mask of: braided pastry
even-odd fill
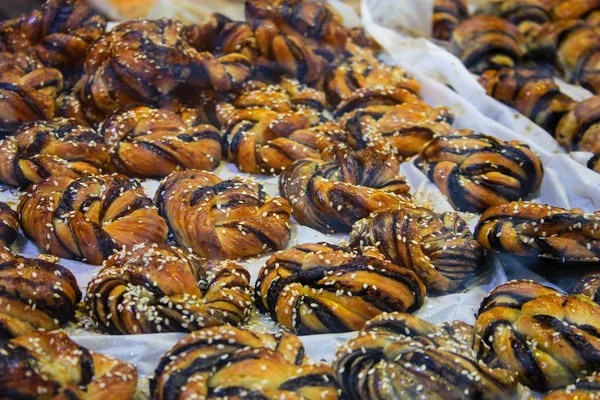
[[[82,176],[91,175],[99,175],[108,161],[108,151],[100,135],[92,129],[80,126],[72,119],[56,118],[49,121],[41,121],[24,124],[17,131],[15,136],[8,137],[0,142],[0,181],[9,185],[25,187],[31,183],[40,181],[51,176],[62,176],[76,179]]]
[[[322,82],[329,64],[344,54],[349,34],[348,30],[342,26],[338,16],[333,12],[325,2],[310,2],[306,0],[248,0],[246,4],[246,18],[254,30],[257,45],[262,58],[271,64],[273,69],[278,70],[307,84],[318,84]]]
[[[33,47],[40,60],[47,66],[70,66],[81,63],[85,57],[91,43],[101,35],[104,31],[106,23],[105,19],[94,11],[90,5],[84,0],[48,0],[41,9],[17,19],[6,21],[0,24],[0,42],[4,43],[10,52],[23,51]]]
[[[176,170],[185,169],[195,169],[212,170],[217,167],[221,160],[222,148],[222,140],[220,132],[210,125],[187,126],[179,115],[172,111],[133,104],[120,109],[110,116],[101,126],[100,133],[109,148],[112,164],[117,172],[134,177],[149,178],[164,177]]]
[[[581,294],[586,296],[590,298],[596,302],[600,304],[600,272],[596,272],[585,275],[577,284],[573,289],[572,292],[576,294]]]
[[[474,344],[480,358],[486,358],[488,351],[500,359],[510,370],[517,372],[521,382],[535,390],[544,391],[569,385],[575,382],[576,378],[586,375],[588,371],[597,370],[600,366],[600,341],[598,337],[600,330],[600,306],[583,295],[562,295],[554,290],[530,281],[511,281],[496,288],[486,296],[482,302],[475,325],[475,332],[480,339]]]
[[[355,331],[362,328],[366,321],[383,312],[398,311],[415,311],[421,306],[425,297],[425,287],[416,275],[411,271],[370,255],[358,255],[345,248],[324,243],[298,245],[291,249],[275,253],[260,271],[255,290],[256,303],[260,311],[267,313],[278,323],[300,335],[320,333]]]
[[[504,142],[490,136],[476,133],[468,130],[460,130],[450,136],[434,138],[421,152],[415,163],[438,187],[451,204],[456,210],[480,213],[492,206],[523,198],[539,189],[544,173],[541,160],[526,144],[516,141]]]
[[[18,215],[10,206],[3,202],[0,202],[0,247],[6,246],[10,246],[15,240],[17,236],[18,226]]]
[[[86,76],[78,83],[76,90],[79,98],[87,109],[86,114],[91,121],[97,122],[122,106],[135,102],[175,108],[181,106],[173,96],[178,88],[191,86],[226,91],[241,85],[252,74],[250,62],[245,56],[235,53],[216,58],[210,53],[197,51],[188,44],[182,35],[183,25],[175,20],[162,19],[155,21],[138,20],[122,23],[96,41],[91,47],[86,59],[85,68]]]
[[[562,0],[552,8],[552,16],[554,20],[561,20],[584,19],[587,23],[596,28],[600,27],[600,1],[596,0]]]
[[[89,350],[78,345],[62,332],[52,333],[39,332],[6,341],[0,341],[0,393],[8,398],[39,399],[85,399],[128,400],[133,398],[137,384],[137,371],[133,365]]]
[[[351,400],[368,399],[378,400],[382,399],[473,399],[498,400],[515,397],[517,393],[517,383],[513,374],[503,368],[492,368],[477,359],[471,347],[473,338],[471,326],[459,321],[437,325],[433,325],[408,314],[394,313],[382,314],[368,322],[358,336],[344,344],[337,352],[333,364],[345,395]]]
[[[290,239],[289,219],[291,215],[291,209],[287,201],[279,197],[270,198],[262,189],[261,185],[249,179],[236,178],[224,181],[209,172],[190,170],[171,173],[161,184],[157,190],[155,200],[161,214],[166,220],[169,226],[170,233],[178,244],[183,247],[190,247],[200,256],[211,259],[233,259],[256,255],[269,250],[278,250],[284,247]]]
[[[523,42],[522,34],[516,26],[504,19],[492,16],[483,16],[479,15],[466,20],[456,27],[452,36],[452,51],[471,72],[478,74],[488,69],[498,69],[504,67],[513,67],[520,63],[522,55],[521,47]]]
[[[57,93],[62,89],[63,81],[62,75],[58,70],[51,68],[41,68],[28,73],[22,76],[14,73],[5,73],[0,75],[0,136],[3,137],[16,131],[18,127],[24,123],[40,120],[50,120],[54,115],[54,103]]]
[[[355,224],[350,235],[351,247],[375,246],[389,260],[393,263],[413,270],[428,288],[440,292],[454,291],[460,287],[463,282],[477,272],[483,262],[483,252],[463,220],[455,213],[446,213],[439,215],[426,208],[412,205],[404,205],[396,209],[380,211]]]
[[[375,151],[365,149],[353,153],[337,152],[333,160],[329,162],[308,159],[296,161],[280,175],[279,184],[280,193],[291,203],[295,219],[301,224],[322,231],[333,231],[348,232],[356,221],[366,217],[372,212],[382,209],[396,207],[410,201],[409,188],[404,177],[399,174],[399,164],[396,159]]]
[[[542,0],[492,0],[482,4],[476,11],[475,14],[482,15],[491,15],[502,18],[507,20],[519,28],[522,32],[526,32],[537,25],[546,23],[551,21],[550,10],[544,5]]]
[[[448,41],[451,39],[453,30],[463,20],[469,18],[469,12],[465,0],[434,0],[433,21],[433,26],[432,37],[439,40]]]
[[[369,57],[352,57],[333,68],[329,73],[326,85],[328,97],[331,104],[336,105],[341,101],[349,97],[356,91],[360,89],[377,86],[405,89],[417,95],[420,89],[419,83],[414,79],[409,77],[405,70],[398,66],[391,66],[377,60],[374,56]]]
[[[294,139],[294,133],[299,130],[307,130],[326,121],[320,112],[325,108],[325,97],[323,93],[307,87],[294,80],[283,79],[281,85],[264,85],[250,88],[238,96],[233,103],[237,110],[232,113],[223,128],[225,139],[228,144],[229,160],[236,164],[241,171],[251,173],[276,173],[283,170],[296,160],[307,157],[305,146]]]
[[[570,151],[587,151],[596,154],[600,154],[600,96],[594,96],[579,103],[568,113],[562,118],[556,129],[556,138],[560,144]]]
[[[168,352],[161,359],[150,384],[150,389],[153,399],[193,399],[242,398],[316,400],[338,400],[338,385],[332,368],[324,363],[312,363],[306,355],[302,342],[295,336],[287,333],[273,334],[255,332],[232,327],[222,326],[199,330],[183,338]]]
[[[417,95],[403,88],[399,88],[378,86],[373,86],[357,90],[351,95],[340,102],[334,112],[334,117],[339,118],[345,114],[356,110],[365,109],[371,106],[388,106],[418,103],[423,102]]]
[[[543,400],[596,400],[600,395],[600,375],[595,371],[592,375],[577,379],[575,383],[564,388],[553,391],[543,398]]]
[[[575,107],[575,101],[568,96],[563,94],[551,75],[543,73],[536,69],[518,68],[505,68],[498,70],[487,70],[480,76],[479,81],[486,90],[487,94],[522,113],[553,136],[556,134],[556,129],[562,117]]]
[[[244,321],[249,314],[252,304],[251,288],[249,284],[249,274],[243,267],[227,262],[208,268],[194,255],[183,250],[163,244],[153,244],[149,246],[141,244],[131,250],[122,250],[107,259],[97,277],[88,284],[86,306],[96,327],[112,334],[132,334],[177,331],[192,331],[211,326],[225,324],[237,325]]]
[[[13,53],[4,51],[5,52],[0,52],[0,78],[1,80],[4,74],[13,74],[21,77],[37,69],[45,68],[44,66],[35,53],[29,50],[30,51],[22,51]]]
[[[18,208],[21,226],[26,236],[36,242],[40,248],[59,257],[84,260],[92,264],[100,264],[114,252],[124,246],[129,247],[142,243],[160,243],[165,241],[167,234],[167,226],[138,182],[121,175],[113,174],[75,179],[61,176],[48,178],[28,188],[21,196]]]
[[[600,39],[594,28],[580,20],[564,20],[542,25],[532,30],[527,36],[527,51],[529,56],[537,61],[551,63],[565,75],[565,79],[571,83],[577,83],[595,93],[600,93]]]
[[[340,119],[340,125],[348,131],[353,132],[353,136],[363,136],[367,142],[373,141],[373,132],[376,138],[381,135],[388,145],[393,153],[400,157],[405,158],[418,154],[423,147],[437,135],[446,136],[451,135],[454,116],[451,110],[445,107],[432,107],[423,102],[410,103],[398,105],[373,105],[346,113]],[[381,146],[373,145],[376,149]]]
[[[533,203],[521,202],[512,202],[491,207],[481,217],[475,229],[475,236],[479,242],[485,249],[522,256],[542,257],[584,262],[595,262],[599,260],[600,248],[596,242],[600,237],[598,226],[600,222],[600,214],[586,214],[576,209],[570,210]]]
[[[49,331],[59,329],[60,325],[72,320],[75,315],[76,304],[81,300],[81,294],[76,279],[69,270],[57,264],[39,259],[33,259],[14,256],[8,248],[0,249],[0,339],[7,339],[27,334],[39,330]]]

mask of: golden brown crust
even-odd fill
[[[355,90],[352,95],[342,100],[338,105],[334,112],[334,117],[339,118],[345,114],[353,111],[367,108],[373,106],[386,106],[410,104],[423,102],[416,94],[403,88],[388,87],[382,86],[374,86]]]
[[[538,25],[551,21],[550,9],[544,4],[543,0],[512,0],[508,1],[502,0],[491,0],[479,6],[475,13],[479,15],[492,15],[507,20],[519,28],[522,32],[526,32]]]
[[[582,294],[590,298],[596,302],[600,304],[600,272],[594,272],[588,274],[581,278],[581,279],[572,290],[572,293],[578,294]]]
[[[415,311],[422,305],[425,295],[425,287],[412,271],[372,256],[352,253],[348,248],[324,244],[305,244],[275,253],[261,269],[256,285],[256,303],[260,311],[270,314],[273,319],[297,334],[309,334],[354,331],[362,328],[366,321],[381,313],[394,311],[407,312]]]
[[[288,202],[280,197],[271,198],[265,194],[261,185],[249,179],[234,178],[224,181],[211,173],[193,170],[172,173],[162,181],[156,193],[155,201],[161,214],[167,221],[171,234],[179,245],[186,248],[191,247],[198,255],[210,259],[234,259],[256,255],[271,250],[279,250],[286,245],[290,237],[289,219],[291,215],[291,209]]]
[[[208,265],[192,254],[181,249],[163,244],[142,245],[129,250],[123,250],[108,258],[97,276],[88,285],[86,306],[96,328],[114,334],[135,334],[161,332],[189,332],[203,328],[218,325],[238,325],[247,318],[252,308],[252,290],[249,284],[250,274],[242,267],[233,263],[225,262],[213,265]]]
[[[529,195],[539,189],[544,175],[543,166],[539,156],[524,143],[516,141],[504,142],[490,136],[466,130],[455,131],[453,135],[436,137],[421,151],[415,163],[437,186],[454,208],[461,211],[481,213],[491,206],[521,199]]]
[[[174,112],[169,110],[137,105],[129,105],[118,110],[109,117],[102,125],[99,132],[109,149],[112,164],[116,171],[132,177],[149,178],[162,178],[174,171],[184,169],[193,169],[212,170],[218,166],[221,160],[222,150],[222,138],[220,132],[215,128],[209,125],[198,125],[191,127],[186,126],[182,118]]]
[[[492,16],[483,16],[479,15],[464,21],[453,31],[452,40],[452,51],[472,73],[480,73],[488,69],[496,69],[504,67],[512,67],[520,63],[522,52],[523,37],[518,28],[507,20]]]
[[[349,97],[357,90],[370,87],[379,86],[405,89],[417,95],[420,89],[419,83],[408,75],[400,66],[391,66],[377,60],[374,56],[368,57],[356,56],[344,61],[329,71],[328,77],[326,85],[328,97],[331,104],[335,106],[341,101]]]
[[[81,294],[76,279],[69,270],[57,264],[39,259],[33,259],[14,256],[7,247],[0,250],[0,339],[8,339],[31,333],[38,330],[48,331],[57,329],[63,324],[73,319],[77,303],[81,300]]]
[[[55,118],[49,121],[41,121],[24,124],[17,131],[15,135],[0,141],[0,182],[15,186],[26,187],[31,184],[52,176],[61,176],[75,179],[86,175],[98,175],[102,173],[102,168],[108,163],[108,151],[101,136],[92,129],[80,126],[73,119]]]
[[[556,132],[556,138],[560,144],[570,151],[587,151],[596,154],[600,154],[600,97],[594,96],[577,104],[572,110],[563,117],[558,125]]]
[[[350,236],[351,247],[360,247],[373,246],[393,263],[413,270],[429,289],[440,292],[456,291],[465,280],[474,275],[483,264],[483,252],[463,220],[455,213],[437,214],[426,208],[407,204],[395,209],[376,212],[369,217],[356,223],[353,227]]]
[[[89,48],[90,44],[104,32],[106,20],[101,16],[92,10],[91,6],[84,0],[48,0],[40,9],[18,18],[0,23],[0,42],[4,43],[7,49],[12,52],[29,50],[33,48],[41,61],[48,66],[70,66],[80,64],[83,60]]]
[[[450,109],[442,106],[438,107],[432,107],[423,102],[412,103],[397,105],[373,105],[346,113],[339,120],[341,126],[352,133],[354,137],[363,137],[365,142],[369,143],[377,140],[381,136],[389,147],[391,152],[402,158],[410,157],[416,154],[430,141],[437,135],[446,136],[451,134],[454,115]],[[373,144],[376,149],[382,149],[381,145]]]
[[[433,325],[408,314],[394,313],[385,313],[369,321],[356,338],[350,340],[339,349],[335,357],[333,365],[345,395],[352,400],[366,399],[383,400],[403,398],[452,399],[494,399],[499,400],[517,396],[517,381],[513,373],[501,368],[492,368],[477,359],[471,347],[473,337],[471,325],[457,321],[447,324]]]
[[[489,208],[481,217],[475,230],[475,235],[479,243],[486,249],[521,256],[534,256],[584,262],[597,262],[600,256],[600,248],[596,242],[600,237],[600,232],[598,228],[600,221],[598,214],[585,214],[579,210],[570,210],[539,204],[524,202],[511,202]]]
[[[433,26],[432,37],[439,40],[448,41],[451,39],[453,30],[463,20],[468,18],[470,13],[469,12],[465,0],[435,0],[432,21],[433,19]]]
[[[76,344],[64,333],[40,333],[26,335],[7,341],[0,341],[0,387],[13,396],[36,399],[65,399],[70,398],[85,399],[130,400],[136,391],[137,381],[137,371],[133,365],[89,350]]]
[[[41,249],[63,258],[82,259],[92,264],[100,264],[116,250],[124,246],[130,247],[142,243],[163,243],[167,235],[167,225],[159,215],[151,200],[145,195],[142,187],[138,182],[121,175],[114,174],[75,179],[64,177],[51,177],[29,187],[21,196],[19,206],[20,223],[25,234],[37,243]]]
[[[544,391],[573,384],[577,377],[585,376],[588,371],[596,371],[600,365],[600,341],[598,337],[600,330],[600,306],[583,295],[562,295],[554,290],[530,281],[511,281],[493,290],[483,301],[475,325],[475,332],[481,339],[475,345],[480,357],[486,357],[486,352],[491,352],[496,356],[510,369],[517,372],[521,382],[535,390]]]
[[[600,0],[564,0],[559,2],[552,9],[552,16],[554,20],[573,20],[584,19],[593,26],[597,27],[598,18],[600,18]]]
[[[150,390],[154,399],[201,398],[239,398],[247,396],[254,396],[259,398],[301,400],[338,400],[338,387],[333,368],[322,362],[312,364],[306,355],[301,341],[295,336],[287,333],[277,334],[260,333],[224,326],[204,329],[193,333],[183,338],[168,352],[162,358],[150,383]]]
[[[404,177],[399,172],[399,163],[396,158],[368,149],[354,152],[338,151],[331,162],[308,159],[297,161],[286,169],[280,176],[279,187],[281,195],[290,201],[296,220],[300,223],[318,230],[348,232],[356,221],[366,217],[372,212],[382,209],[394,207],[410,201],[409,187]]]
[[[3,202],[0,202],[0,247],[9,246],[14,242],[17,236],[18,226],[18,216],[17,212],[12,209],[9,205]]]
[[[600,395],[600,376],[596,371],[592,375],[577,379],[575,383],[561,389],[554,390],[544,397],[543,400],[597,400]]]
[[[487,70],[480,76],[479,81],[486,90],[487,94],[522,113],[553,136],[556,134],[556,128],[562,117],[576,106],[576,102],[568,96],[563,94],[551,75],[533,69],[521,68],[506,68],[498,70]]]

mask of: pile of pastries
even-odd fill
[[[216,13],[206,23],[186,25],[174,19],[126,21],[107,31],[105,19],[81,0],[50,0],[39,10],[0,25],[0,182],[21,190],[17,211],[0,204],[0,397],[131,399],[138,383],[133,365],[84,349],[58,330],[76,319],[76,307],[82,307],[93,328],[108,335],[189,332],[160,361],[149,387],[153,399],[250,398],[282,399],[504,398],[525,390],[554,391],[550,396],[594,395],[600,383],[594,372],[600,370],[600,275],[585,276],[574,295],[565,295],[531,282],[510,282],[495,289],[483,301],[475,327],[460,322],[432,325],[408,314],[421,308],[426,297],[460,291],[483,270],[485,251],[590,263],[598,262],[600,213],[589,214],[521,201],[539,190],[545,173],[540,157],[522,142],[504,142],[484,133],[454,129],[451,109],[427,105],[419,96],[419,84],[401,69],[378,61],[376,44],[360,30],[344,28],[338,15],[324,3],[304,0],[246,0],[246,21],[234,21]],[[457,211],[438,213],[414,200],[399,165],[411,157]],[[298,335],[359,331],[359,335],[340,348],[332,365],[309,361]],[[294,222],[320,231],[347,233],[349,244],[305,243],[289,246]],[[101,266],[83,294],[73,273],[57,263],[57,257]],[[278,334],[259,333],[244,327],[254,309],[271,317],[285,332]],[[34,259],[21,256],[9,248],[21,230],[46,256]],[[269,253],[255,283],[238,260]],[[269,196],[253,175],[278,175],[280,196]],[[211,172],[223,162],[232,162],[242,174],[225,180]],[[462,211],[483,214],[473,234],[458,213]],[[146,195],[139,179],[162,179],[153,199]]]
[[[553,78],[558,76],[570,83],[580,85],[596,95],[600,94],[600,3],[596,1],[566,0],[489,0],[482,3],[471,16],[464,0],[436,0],[434,15],[434,37],[451,42],[451,50],[471,72],[480,75],[480,82],[489,95],[525,115],[555,138],[568,151],[582,151],[594,153],[587,166],[600,173],[600,133],[598,129],[600,97],[594,96],[579,103],[562,91]]]

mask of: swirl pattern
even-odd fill
[[[585,151],[600,155],[600,111],[598,111],[600,106],[600,97],[594,96],[579,103],[572,108],[561,120],[556,129],[556,138],[560,144],[570,151]]]
[[[100,133],[109,148],[112,164],[117,172],[133,177],[148,178],[164,177],[174,171],[182,169],[191,169],[212,170],[218,166],[221,160],[222,148],[222,140],[220,132],[210,125],[197,125],[189,128],[178,114],[168,110],[136,105],[130,105],[120,109],[110,116],[101,126]]]
[[[433,28],[432,37],[439,40],[448,41],[451,39],[453,31],[460,22],[470,16],[465,0],[435,0],[432,20],[433,24]]]
[[[544,400],[592,400],[597,399],[600,394],[600,376],[596,371],[592,375],[578,379],[575,383],[564,388],[555,390],[551,392],[542,399]]]
[[[355,224],[350,235],[351,246],[360,247],[375,246],[391,263],[413,270],[428,288],[440,292],[456,291],[465,280],[474,275],[483,264],[483,251],[460,216],[455,213],[446,213],[439,215],[424,207],[403,205],[397,209],[380,211]]]
[[[17,236],[18,226],[18,215],[10,206],[3,202],[0,202],[0,247],[5,246],[10,246],[15,240]]]
[[[488,294],[482,302],[475,325],[475,332],[481,339],[474,344],[480,358],[485,358],[489,351],[500,359],[507,368],[518,373],[521,382],[535,390],[544,391],[566,386],[575,383],[576,378],[585,376],[588,371],[596,371],[600,365],[600,341],[598,337],[600,330],[600,306],[583,295],[563,295],[554,290],[531,281],[511,281],[498,287]]]
[[[475,229],[475,236],[483,248],[499,252],[505,252],[512,255],[554,258],[566,261],[597,262],[600,256],[600,248],[596,242],[600,237],[598,229],[600,218],[599,214],[585,214],[577,209],[569,210],[551,206],[524,202],[511,202],[490,208],[482,215]]]
[[[76,344],[64,332],[48,333],[38,332],[16,338],[9,341],[0,341],[0,385],[3,394],[20,398],[28,398],[32,399],[47,398],[93,399],[98,398],[109,400],[131,400],[135,394],[137,383],[137,371],[133,365],[89,350]]]
[[[101,136],[92,129],[80,126],[73,119],[55,118],[49,121],[41,121],[24,124],[17,130],[16,134],[0,142],[0,182],[15,186],[26,187],[31,184],[52,176],[61,176],[75,179],[84,176],[102,174],[102,168],[108,163],[108,151]]]
[[[404,177],[399,174],[399,164],[396,158],[368,149],[364,149],[353,153],[342,151],[335,154],[334,160],[327,162],[309,159],[296,161],[281,174],[279,180],[280,194],[290,202],[296,220],[301,224],[323,231],[332,231],[349,232],[355,222],[378,210],[397,206],[410,201],[409,187]]]
[[[499,368],[491,368],[477,359],[471,347],[473,336],[471,326],[459,321],[438,325],[433,325],[408,314],[394,313],[382,314],[368,322],[359,335],[342,346],[336,354],[333,365],[345,395],[351,400],[370,399],[425,398],[430,399],[502,399],[514,397],[517,389],[515,376],[507,370]]]
[[[337,400],[339,387],[332,368],[324,363],[311,363],[306,355],[302,343],[296,336],[286,333],[277,334],[259,333],[232,327],[223,326],[202,329],[183,338],[168,352],[161,359],[150,384],[151,393],[154,399],[206,398],[207,399],[247,397],[251,398],[313,400]]]
[[[92,264],[100,264],[114,252],[124,246],[129,247],[142,243],[163,243],[167,235],[167,225],[143,190],[139,183],[122,175],[114,174],[74,179],[67,177],[51,177],[29,187],[21,196],[18,208],[21,226],[25,234],[39,245],[41,249],[59,257],[84,260]]]
[[[521,199],[538,190],[541,184],[544,173],[541,159],[526,144],[516,141],[504,142],[490,136],[476,133],[468,130],[460,130],[449,136],[435,138],[423,149],[415,163],[437,186],[454,208],[461,211],[482,212],[491,206]]]
[[[414,311],[422,305],[425,295],[425,287],[413,272],[373,256],[372,252],[365,255],[358,255],[345,248],[326,244],[305,244],[275,253],[261,270],[256,285],[256,302],[260,311],[270,314],[273,319],[294,332],[300,334],[306,334],[353,331],[362,328],[366,321],[383,312],[400,311]]]
[[[180,249],[162,244],[142,245],[130,250],[123,250],[107,259],[97,277],[90,282],[87,292],[86,305],[90,315],[96,327],[113,334],[132,334],[177,331],[192,331],[216,325],[236,325],[242,323],[250,313],[252,304],[252,293],[249,284],[249,274],[244,268],[235,264],[226,262],[216,265],[208,266],[195,256]]]
[[[209,172],[190,170],[172,173],[162,182],[157,191],[155,199],[161,215],[166,219],[172,236],[179,245],[186,248],[191,247],[198,255],[210,259],[233,259],[256,255],[269,250],[278,250],[284,247],[290,239],[290,227],[288,223],[291,215],[291,209],[287,201],[279,197],[271,198],[266,195],[261,186],[252,180],[236,178],[224,181]]]
[[[573,289],[572,292],[576,294],[582,294],[590,298],[596,302],[600,304],[600,272],[595,272],[586,275],[579,281]]]

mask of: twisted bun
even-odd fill
[[[475,325],[475,332],[482,339],[474,345],[480,357],[485,358],[488,352],[494,353],[510,370],[517,372],[521,382],[535,390],[544,391],[569,385],[575,382],[575,379],[599,368],[600,364],[599,354],[600,342],[597,337],[600,330],[600,306],[584,296],[576,295],[562,295],[554,290],[530,281],[511,281],[491,291],[482,302]]]
[[[581,294],[586,296],[590,298],[596,302],[600,304],[600,272],[595,272],[586,275],[579,281],[573,289],[572,292],[576,294]]]
[[[467,130],[460,130],[450,136],[434,138],[421,152],[415,163],[438,187],[454,208],[461,211],[482,212],[492,206],[523,198],[539,189],[544,173],[541,160],[526,144],[517,141],[503,142],[491,136],[480,134]]]
[[[475,274],[482,265],[483,251],[460,216],[455,213],[436,214],[427,208],[409,205],[403,205],[397,209],[380,211],[355,224],[350,235],[351,246],[356,247],[374,246],[392,263],[406,267],[415,272],[427,287],[436,291],[445,292],[457,290],[464,281]]]
[[[407,73],[399,66],[391,66],[379,61],[374,57],[368,57],[355,56],[341,63],[335,67],[329,72],[326,87],[329,100],[331,104],[336,105],[341,101],[349,97],[356,91],[360,89],[379,86],[393,88],[401,88],[409,91],[415,94],[419,93],[420,87],[419,83],[415,80],[409,77]]]
[[[409,188],[404,177],[399,174],[399,164],[396,159],[372,150],[366,149],[351,153],[337,152],[333,160],[329,162],[308,159],[296,161],[281,174],[279,181],[279,189],[283,197],[290,201],[296,220],[301,224],[323,231],[349,231],[355,222],[368,216],[371,212],[404,204],[410,201]]]
[[[599,47],[600,41],[594,28],[580,20],[563,20],[545,24],[531,30],[527,36],[527,52],[530,57],[541,62],[546,61],[552,64],[565,75],[565,79],[571,83],[576,83],[597,94],[600,90],[600,52]]]
[[[416,94],[403,88],[399,88],[378,86],[374,86],[357,90],[351,95],[340,102],[334,112],[334,117],[339,118],[345,114],[356,110],[365,109],[371,106],[388,106],[419,103],[422,102]]]
[[[46,333],[38,332],[16,338],[9,341],[0,341],[0,386],[8,396],[33,399],[46,398],[66,398],[89,399],[100,398],[108,400],[128,400],[133,398],[137,384],[137,371],[133,365],[89,350],[76,344],[65,333]]]
[[[433,325],[408,314],[394,313],[380,315],[368,322],[359,335],[342,346],[336,354],[333,365],[345,395],[351,400],[366,399],[428,398],[453,399],[503,399],[516,396],[516,379],[509,371],[499,368],[492,369],[477,359],[471,348],[472,337],[472,327],[459,321],[438,325]]]
[[[133,250],[123,250],[107,259],[97,277],[88,284],[86,306],[96,327],[113,334],[132,334],[177,331],[192,331],[211,326],[224,324],[235,325],[242,323],[250,313],[252,303],[251,288],[249,284],[249,274],[244,268],[232,263],[224,263],[207,268],[197,257],[180,249],[162,244],[137,245]]]
[[[0,24],[0,42],[4,43],[7,49],[12,52],[23,51],[33,48],[37,56],[46,66],[70,66],[80,64],[86,55],[91,43],[103,33],[106,25],[106,20],[94,11],[90,5],[84,0],[48,0],[41,9],[13,20],[6,21]]]
[[[102,174],[102,168],[108,163],[108,151],[101,136],[92,129],[80,126],[74,120],[62,118],[56,118],[49,121],[41,121],[24,124],[17,130],[16,135],[7,138],[0,142],[0,181],[10,185],[24,187],[49,177],[61,176],[76,179],[83,176]]]
[[[169,110],[137,105],[130,105],[120,109],[110,116],[101,126],[100,133],[109,148],[112,163],[117,172],[134,177],[149,178],[164,177],[176,170],[185,169],[193,169],[212,170],[217,167],[221,160],[222,148],[222,140],[220,132],[210,125],[200,125],[188,127],[179,115]]]
[[[0,74],[0,138],[13,133],[24,123],[41,120],[50,120],[54,115],[55,100],[58,92],[62,89],[63,81],[62,74],[58,70],[51,68],[41,68],[23,75],[8,73]]]
[[[273,319],[294,332],[302,335],[306,334],[353,331],[362,328],[366,321],[383,312],[398,311],[414,311],[422,305],[425,295],[425,287],[415,274],[409,270],[370,255],[359,255],[341,247],[325,244],[305,244],[275,253],[261,270],[256,285],[256,303],[260,311],[270,314]]]
[[[8,339],[31,333],[38,330],[50,331],[57,329],[63,324],[73,319],[77,303],[81,300],[81,294],[76,279],[69,270],[57,264],[39,259],[33,259],[14,256],[8,248],[0,249],[0,339]]]
[[[594,96],[579,103],[568,113],[563,117],[557,127],[556,133],[556,137],[559,143],[569,151],[585,151],[600,155],[600,97]]]
[[[562,20],[583,19],[590,25],[596,28],[600,25],[600,3],[596,0],[564,0],[557,3],[552,9],[552,16],[554,20]]]
[[[575,383],[564,388],[558,389],[551,392],[542,399],[544,400],[592,400],[597,399],[600,394],[600,375],[595,371],[592,375],[577,379]]]
[[[213,174],[201,171],[190,170],[173,173],[163,180],[156,193],[155,201],[161,214],[166,220],[174,240],[182,247],[190,247],[200,256],[211,259],[233,259],[256,255],[269,250],[278,250],[284,247],[290,239],[290,228],[288,222],[292,212],[287,201],[279,197],[271,198],[267,196],[260,185],[253,181],[236,178],[224,181]]]
[[[596,242],[600,238],[598,228],[600,221],[600,216],[596,214],[585,214],[579,210],[570,210],[538,204],[523,202],[512,202],[491,207],[481,217],[475,229],[475,236],[480,244],[486,249],[521,256],[527,256],[553,258],[564,260],[588,262],[597,262],[600,255],[600,248]]]
[[[202,329],[183,338],[168,352],[161,359],[150,384],[150,390],[154,399],[201,398],[237,398],[249,396],[260,398],[311,400],[338,400],[338,386],[332,369],[325,363],[310,363],[301,341],[296,336],[286,333],[277,334],[259,333],[232,327],[223,326]]]
[[[469,12],[465,0],[434,0],[433,21],[433,26],[432,37],[439,40],[448,41],[451,39],[453,31],[460,22],[469,17]]]
[[[321,85],[329,64],[344,54],[349,33],[342,25],[337,15],[323,2],[311,2],[304,0],[275,0],[248,0],[246,4],[246,18],[254,31],[257,46],[261,56],[271,69],[287,74],[304,83]]]
[[[18,226],[18,214],[9,206],[5,202],[0,202],[0,247],[9,246],[14,242],[17,236]]]
[[[437,135],[446,136],[451,135],[454,116],[451,110],[445,107],[432,107],[423,102],[396,105],[372,105],[344,114],[340,120],[340,125],[349,131],[354,132],[354,136],[362,136],[366,142],[372,142],[374,134],[376,138],[381,135],[389,147],[391,151],[400,157],[410,157],[416,154],[430,141]],[[377,144],[372,146],[377,148]]]
[[[542,0],[512,0],[508,1],[500,0],[493,0],[482,4],[474,13],[482,15],[492,15],[507,20],[519,28],[522,32],[526,32],[537,25],[546,23],[551,21],[550,10],[544,5]]]
[[[483,16],[479,15],[466,20],[456,27],[452,36],[452,51],[471,72],[478,74],[488,69],[496,69],[504,67],[513,67],[520,63],[522,55],[521,47],[523,42],[522,34],[516,26],[504,19],[492,16]]]
[[[48,178],[28,188],[21,196],[18,208],[22,229],[27,236],[37,243],[40,248],[59,257],[84,260],[92,264],[100,264],[114,252],[124,246],[129,247],[142,243],[162,243],[167,237],[167,226],[138,182],[121,175],[114,174],[75,179],[60,176]]]
[[[563,94],[551,75],[533,69],[521,68],[505,68],[498,70],[487,70],[481,76],[479,81],[486,90],[487,94],[522,113],[553,136],[556,134],[556,129],[562,117],[574,108],[576,102],[568,96]]]

